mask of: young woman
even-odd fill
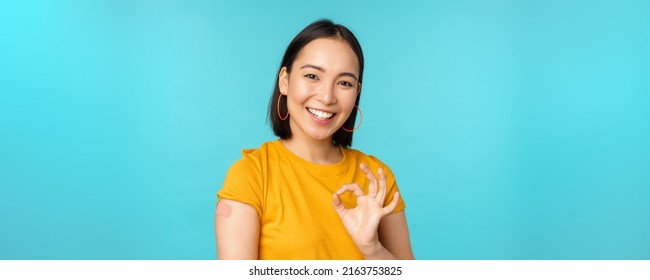
[[[269,116],[274,132],[280,139],[265,143],[257,149],[243,150],[243,157],[232,165],[219,192],[215,222],[218,259],[414,259],[404,210],[406,206],[399,195],[395,177],[389,168],[376,158],[350,148],[357,114],[363,119],[358,106],[362,85],[364,61],[361,48],[355,36],[346,27],[322,19],[306,27],[289,44],[282,61],[269,107]]]

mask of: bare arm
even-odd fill
[[[387,251],[391,253],[396,259],[401,259],[410,260],[414,259],[411,245],[409,232],[404,211],[398,212],[385,216],[381,221],[378,228],[379,241]]]
[[[384,207],[384,202],[387,191],[385,175],[381,167],[378,171],[379,181],[365,165],[361,163],[360,168],[365,172],[370,182],[368,193],[364,193],[359,185],[355,183],[344,185],[333,195],[333,205],[348,232],[365,259],[414,259],[404,212],[391,213],[397,206],[399,198],[399,193],[394,193],[392,200]],[[356,196],[357,204],[355,208],[345,208],[339,196],[346,192],[351,192]]]
[[[400,211],[386,216],[382,219],[378,227],[378,242],[364,248],[360,247],[365,259],[388,260],[414,260],[414,256],[411,247],[409,234],[404,211]]]
[[[227,199],[220,199],[217,205],[217,209],[215,217],[215,228],[218,259],[258,259],[258,251],[260,227],[259,222],[259,217],[256,210],[251,206],[247,204]]]

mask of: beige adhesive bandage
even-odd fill
[[[223,201],[219,201],[216,208],[216,215],[223,217],[228,217],[230,216],[232,212],[232,208],[230,205]]]

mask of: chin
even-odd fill
[[[313,135],[310,137],[316,140],[326,140],[331,138],[332,136],[333,135],[319,136],[321,135],[317,136]]]
[[[317,140],[325,140],[330,139],[332,138],[334,133],[330,133],[316,132],[312,132],[314,133],[309,133],[309,136],[314,139]]]

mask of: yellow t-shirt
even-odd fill
[[[279,140],[264,143],[259,149],[246,149],[242,152],[243,158],[234,163],[229,169],[222,188],[218,193],[218,197],[237,201],[251,205],[257,212],[260,218],[259,259],[359,259],[363,258],[344,227],[333,206],[332,196],[342,185],[357,182],[367,194],[369,183],[365,174],[359,167],[360,162],[366,164],[377,177],[377,168],[382,167],[386,176],[388,190],[386,195],[385,206],[389,203],[398,189],[394,175],[388,167],[376,158],[354,149],[342,148],[343,160],[335,164],[327,165],[315,164],[300,158],[288,150]],[[348,192],[341,197],[346,207],[351,208],[356,205],[356,197]],[[401,198],[394,212],[404,211],[405,205]]]

